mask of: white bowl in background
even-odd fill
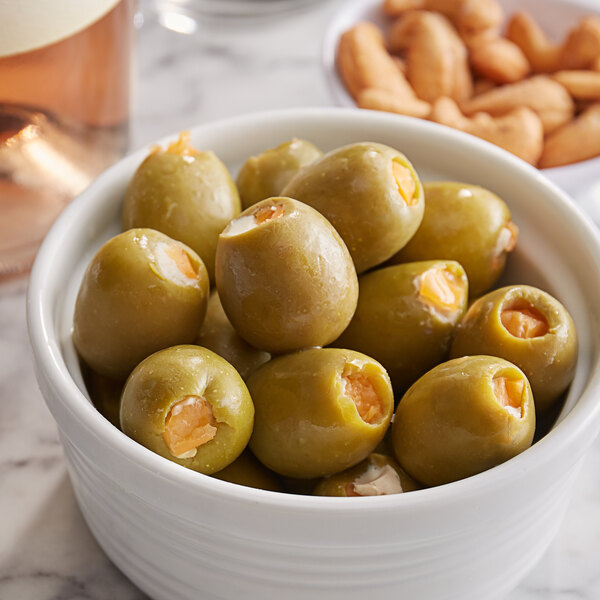
[[[504,280],[541,285],[565,303],[578,328],[580,356],[576,374],[558,423],[548,434],[519,456],[482,474],[439,487],[398,495],[341,499],[292,495],[238,486],[188,470],[157,455],[125,436],[94,409],[86,393],[71,338],[74,302],[85,266],[100,245],[119,230],[121,203],[126,184],[147,152],[144,148],[111,167],[63,212],[43,243],[32,272],[28,298],[28,324],[40,388],[59,429],[76,497],[90,529],[113,562],[146,593],[159,600],[225,599],[342,600],[405,598],[424,600],[494,600],[512,589],[544,552],[559,527],[581,461],[600,429],[600,241],[597,231],[577,212],[569,199],[535,169],[497,147],[465,134],[424,121],[375,112],[333,108],[289,110],[241,116],[192,129],[193,145],[215,151],[234,174],[247,157],[295,136],[307,138],[326,151],[347,143],[369,140],[391,145],[406,153],[424,180],[452,179],[481,184],[505,198],[522,233]]]
[[[390,20],[385,17],[380,9],[384,0],[353,0],[344,4],[342,8],[333,18],[326,31],[322,45],[321,59],[327,82],[334,101],[339,106],[356,107],[354,100],[346,89],[338,74],[336,67],[336,57],[338,41],[341,34],[360,21],[371,21],[384,29]],[[568,30],[578,23],[583,16],[591,14],[600,15],[600,0],[497,0],[503,6],[507,16],[521,9],[530,13],[554,42],[562,40]],[[570,165],[540,170],[543,174],[565,190],[590,217],[600,227],[600,157],[598,157]]]

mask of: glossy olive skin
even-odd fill
[[[161,233],[150,229],[132,229],[113,237],[102,246],[87,267],[77,297],[74,314],[73,342],[79,354],[92,369],[105,376],[115,379],[125,379],[139,362],[157,350],[177,344],[192,342],[204,318],[209,291],[208,275],[202,261],[193,250]],[[165,252],[174,250],[182,255],[195,275],[193,279],[183,276]]]
[[[310,142],[302,139],[294,138],[274,148],[269,149],[256,156],[252,156],[245,162],[237,176],[236,181],[243,209],[247,208],[264,199],[281,195],[282,190],[296,173],[303,167],[313,162],[322,156],[322,152]]]
[[[557,401],[570,384],[575,374],[578,350],[577,336],[574,323],[564,306],[548,293],[532,286],[518,285],[504,287],[484,295],[472,304],[457,330],[451,349],[451,357],[457,357],[472,354],[487,354],[503,358],[517,365],[529,379],[538,414],[545,412]],[[549,328],[545,335],[528,338],[515,337],[504,325],[501,317],[503,310],[519,304],[534,307],[546,318]]]
[[[368,456],[385,435],[393,409],[393,394],[387,373],[377,362],[362,354],[348,350],[329,348],[316,348],[275,358],[258,368],[246,381],[256,409],[255,425],[250,444],[251,450],[264,465],[281,475],[298,478],[320,477],[338,472],[356,464]],[[381,403],[381,415],[370,423],[362,419],[355,403],[345,392],[343,376],[347,372],[360,373],[369,378]]]
[[[401,249],[415,233],[423,217],[424,203],[422,185],[416,172],[406,157],[391,147],[375,143],[356,143],[336,149],[301,170],[282,191],[282,195],[289,196],[308,204],[323,214],[337,230],[348,247],[358,273],[382,263]],[[394,162],[409,170],[415,189],[410,205],[402,198],[393,170]]]
[[[209,474],[222,470],[236,459],[245,448],[252,432],[254,412],[252,400],[243,381],[235,369],[223,359],[209,350],[194,345],[180,345],[163,350],[152,355],[139,364],[127,380],[122,394],[120,416],[121,427],[124,433],[142,445],[167,459],[199,472]],[[188,458],[178,458],[171,453],[163,437],[167,415],[173,406],[187,396],[200,396],[210,403],[217,425],[217,432],[213,439],[198,447],[195,456]]]
[[[116,427],[120,429],[120,422],[119,418],[121,393],[124,385],[124,381],[108,378],[95,372],[82,362],[81,367],[82,375],[90,398],[95,408],[112,424]]]
[[[245,379],[256,368],[270,359],[270,354],[250,346],[236,331],[228,319],[221,304],[218,294],[215,290],[209,297],[205,318],[195,343],[211,350],[229,362],[240,374]]]
[[[420,378],[405,394],[397,407],[392,428],[392,438],[395,455],[402,467],[419,482],[429,486],[441,485],[477,474],[508,460],[528,448],[532,441],[535,428],[535,411],[532,393],[524,374],[515,366],[500,358],[485,356],[469,356],[442,363]],[[500,376],[524,382],[519,416],[509,411],[497,401],[494,393],[493,378]]]
[[[224,469],[213,474],[213,477],[236,484],[254,488],[280,492],[284,491],[282,485],[277,476],[258,461],[249,450],[245,450],[236,460]]]
[[[359,299],[357,309],[350,324],[334,345],[359,351],[377,360],[386,368],[396,393],[402,393],[425,372],[446,359],[454,330],[466,311],[468,298],[468,282],[464,271],[460,264],[453,261],[424,261],[393,266],[372,271],[359,277]],[[419,287],[425,273],[434,272],[438,270],[451,274],[457,287],[457,305],[441,310],[420,293]]]
[[[313,494],[321,496],[352,497],[379,495],[387,495],[393,493],[402,493],[416,490],[421,487],[401,468],[393,458],[377,453],[371,453],[367,458],[357,465],[340,473],[321,479],[314,489]],[[389,469],[393,478],[392,489],[389,491],[384,488],[381,483],[373,482],[372,486],[364,486],[364,482],[374,479],[371,473],[385,473],[385,469]]]
[[[155,149],[139,166],[127,188],[123,205],[122,228],[146,227],[158,230],[188,245],[201,257],[207,268],[210,279],[214,281],[214,260],[218,236],[228,222],[240,213],[241,205],[237,188],[226,167],[212,151],[198,152],[180,140],[165,150]]]
[[[239,334],[252,346],[273,353],[283,353],[309,347],[326,345],[338,337],[348,324],[355,310],[358,296],[358,281],[350,255],[339,235],[325,218],[312,208],[290,198],[273,198],[262,201],[245,211],[224,230],[219,239],[216,260],[216,284],[225,313]],[[254,224],[255,216],[272,209],[285,211],[283,215],[258,224]],[[243,231],[244,223],[251,223],[250,228]]]
[[[471,298],[475,298],[490,289],[502,273],[506,262],[506,246],[510,247],[510,230],[506,229],[511,220],[511,214],[504,201],[490,191],[478,186],[456,182],[429,182],[423,184],[425,196],[425,211],[420,227],[405,247],[391,259],[394,264],[407,262],[438,259],[456,260],[464,267],[468,278]]]

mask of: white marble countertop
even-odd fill
[[[146,597],[111,564],[90,534],[75,501],[58,438],[56,428],[37,387],[26,333],[25,312],[26,278],[0,283],[0,524],[0,600],[138,600]],[[304,11],[242,26],[211,23],[200,27],[193,35],[180,35],[161,27],[143,2],[146,19],[139,36],[138,82],[133,125],[132,147],[140,146],[155,138],[209,120],[244,112],[284,107],[332,104],[319,64],[320,41],[330,16],[344,1],[314,2]],[[540,562],[506,600],[597,600],[600,596],[600,438],[584,465],[559,533]]]

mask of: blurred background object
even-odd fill
[[[190,34],[195,32],[200,24],[204,22],[225,19],[232,21],[238,19],[245,22],[249,20],[280,16],[283,13],[301,10],[306,6],[317,2],[319,0],[148,0],[145,10],[156,13],[159,21],[164,27],[180,33]]]
[[[0,0],[0,278],[28,270],[45,233],[63,207],[89,184],[92,179],[126,152],[128,145],[130,106],[131,61],[133,44],[134,0],[63,0],[55,2]]]

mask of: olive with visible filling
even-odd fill
[[[397,393],[402,393],[419,377],[432,367],[446,359],[454,329],[466,311],[468,296],[468,282],[463,268],[457,262],[440,260],[409,263],[388,267],[370,272],[359,277],[359,299],[356,311],[349,326],[335,342],[335,346],[353,349],[362,352],[380,362],[386,369]]]
[[[216,255],[216,284],[223,308],[230,321],[240,335],[252,346],[273,353],[283,353],[309,347],[326,345],[338,337],[348,324],[355,310],[358,296],[357,276],[349,253],[339,235],[327,220],[312,208],[293,199],[280,197],[264,200],[251,207],[230,223],[220,236]]]
[[[380,144],[367,142],[348,145],[330,152],[301,170],[282,191],[282,195],[292,197],[311,206],[323,214],[337,230],[348,247],[358,274],[387,260],[404,246],[417,230],[423,216],[424,207],[423,190],[420,180],[412,165],[405,156],[393,148]]]
[[[535,408],[530,386],[524,373],[517,367],[504,359],[488,356],[468,356],[445,362],[432,369],[411,386],[398,404],[392,428],[392,439],[395,455],[401,466],[416,480],[428,486],[440,485],[477,474],[502,463],[528,448],[533,440],[535,425]]]
[[[83,277],[76,301],[74,315],[73,342],[82,359],[94,370],[103,375],[115,379],[124,379],[139,362],[154,352],[173,345],[192,342],[204,319],[209,291],[209,280],[204,264],[193,250],[161,233],[150,229],[132,229],[113,237],[103,245],[91,261]]]
[[[182,345],[165,349],[150,356],[136,367],[126,382],[121,399],[120,419],[122,431],[134,440],[167,459],[202,473],[209,474],[222,470],[236,459],[246,447],[253,428],[254,407],[246,386],[237,371],[226,361],[207,349],[190,345]]]
[[[501,288],[485,295],[472,304],[457,330],[451,349],[451,356],[456,357],[472,354],[488,354],[506,359],[518,366],[526,375],[530,383],[538,413],[546,411],[557,401],[570,384],[574,376],[577,359],[577,337],[574,324],[568,312],[562,304],[548,293],[531,286],[515,285]]]
[[[274,148],[269,149],[256,156],[250,157],[243,165],[237,177],[236,182],[238,188],[243,210],[262,200],[272,197],[280,196],[284,187],[301,168],[313,162],[322,156],[322,152],[311,143],[305,140],[295,138]]]
[[[487,189],[474,185],[456,182],[428,182],[423,185],[425,197],[425,209],[422,222],[416,233],[402,250],[391,259],[391,263],[399,263],[437,259],[458,261],[463,267],[468,277],[471,298],[475,298],[490,289],[500,276],[505,266],[507,254],[515,247],[519,230],[512,221],[510,212],[503,200]]]
[[[270,359],[270,354],[250,346],[236,331],[228,319],[223,309],[217,292],[215,290],[209,298],[204,322],[196,339],[196,344],[211,350],[232,364],[244,379],[256,368]]]
[[[420,487],[391,457],[376,453],[371,453],[367,458],[357,465],[339,473],[321,479],[314,489],[313,495],[328,496],[355,497],[397,494],[416,490]]]
[[[225,165],[212,151],[198,151],[190,145],[189,133],[183,132],[178,140],[164,149],[155,146],[149,155],[137,169],[127,188],[123,205],[122,226],[124,230],[137,227],[145,227],[158,230],[186,244],[200,256],[206,266],[210,279],[214,281],[214,262],[218,236],[230,220],[240,213],[241,205],[237,189]]]
[[[265,466],[282,475],[297,478],[320,477],[338,472],[356,464],[368,456],[384,437],[393,412],[393,394],[388,375],[380,364],[365,355],[353,351],[333,348],[316,348],[278,357],[263,365],[251,374],[247,381],[256,409],[255,425],[249,448]]]

